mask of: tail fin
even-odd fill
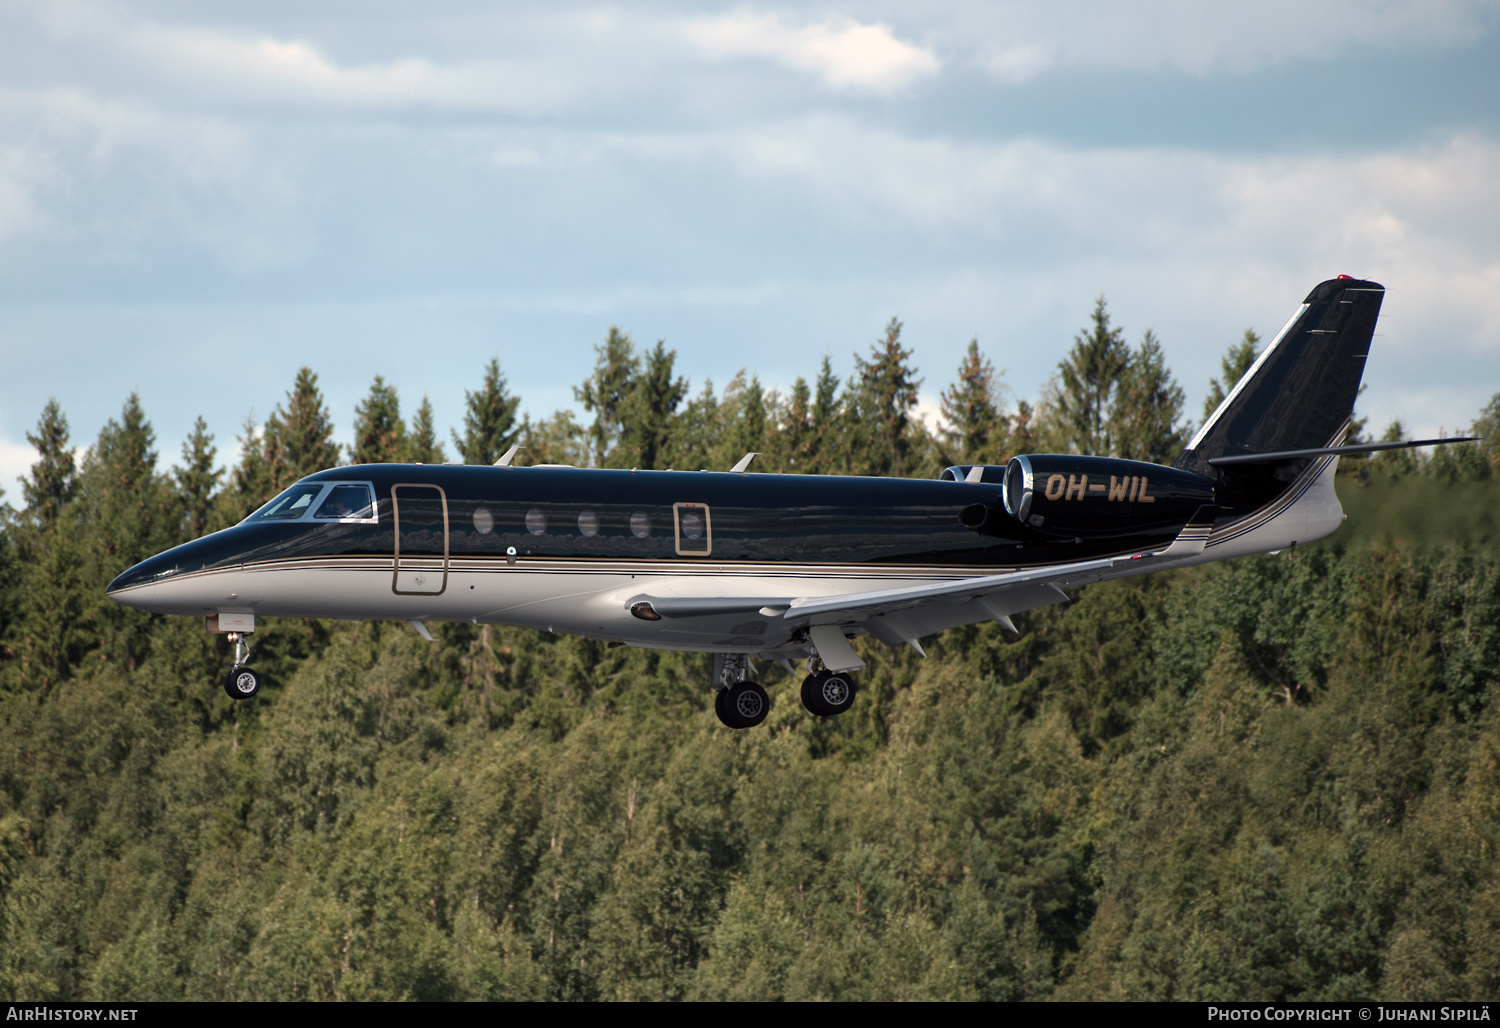
[[[1334,446],[1342,436],[1351,416],[1385,288],[1373,282],[1342,277],[1321,283],[1311,291],[1296,314],[1214,412],[1172,466],[1215,478],[1210,458]],[[1272,476],[1288,485],[1310,463],[1304,460],[1281,465]],[[1270,481],[1252,492],[1263,494]]]

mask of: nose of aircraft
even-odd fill
[[[112,599],[125,605],[140,609],[149,609],[152,605],[158,586],[180,570],[180,563],[176,558],[176,550],[170,550],[139,563],[117,576],[106,588],[106,594]]]

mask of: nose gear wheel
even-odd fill
[[[239,700],[251,698],[257,694],[261,686],[261,681],[258,673],[247,667],[241,667],[231,670],[226,676],[223,683],[225,691],[232,699]]]

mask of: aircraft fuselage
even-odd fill
[[[1130,482],[1101,480],[1093,493],[1073,475],[1071,497],[1111,509],[1116,529],[1102,538],[1048,535],[1007,518],[1000,508],[1000,483],[715,472],[640,471],[433,465],[360,465],[320,472],[300,483],[317,489],[296,517],[281,520],[254,515],[239,525],[166,552],[131,569],[109,587],[119,601],[159,613],[207,615],[237,611],[263,616],[438,620],[502,623],[670,648],[764,652],[785,644],[793,631],[772,617],[744,616],[746,611],[791,600],[946,581],[1148,550],[1173,540],[1185,522],[1171,502],[1186,473],[1163,467]],[[314,518],[339,483],[366,485],[375,503],[365,518]],[[632,614],[630,601],[638,594],[666,607],[654,620]],[[978,505],[992,513],[978,528],[965,523]]]

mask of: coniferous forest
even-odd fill
[[[1019,638],[987,623],[923,640],[929,657],[862,639],[861,694],[850,714],[821,722],[800,708],[794,678],[761,664],[775,707],[759,730],[726,730],[713,714],[706,659],[497,627],[433,624],[434,644],[403,624],[266,619],[253,638],[267,689],[238,705],[219,689],[229,645],[193,619],[148,616],[108,601],[104,585],[142,557],[237,521],[301,475],[343,462],[490,462],[518,442],[524,463],[721,470],[756,450],[758,471],[931,476],[947,465],[1066,450],[1170,461],[1195,422],[1152,334],[1129,343],[1100,299],[1039,396],[1016,398],[976,342],[944,391],[937,431],[915,415],[919,375],[896,321],[846,369],[829,361],[781,394],[744,372],[722,388],[684,381],[666,344],[643,348],[611,329],[576,394],[582,416],[524,414],[496,359],[477,369],[457,431],[439,439],[431,406],[378,377],[352,416],[353,447],[340,448],[313,369],[304,369],[265,422],[247,420],[236,443],[212,439],[202,421],[170,467],[136,396],[91,440],[74,440],[64,410],[48,402],[30,438],[40,457],[0,522],[0,991],[7,999],[1483,999],[1500,995],[1500,525],[1499,396],[1475,416],[1485,443],[1342,461],[1339,487],[1350,521],[1314,547],[1078,589],[1070,603],[1019,617]],[[1227,347],[1204,416],[1254,359],[1260,340],[1251,332]]]

